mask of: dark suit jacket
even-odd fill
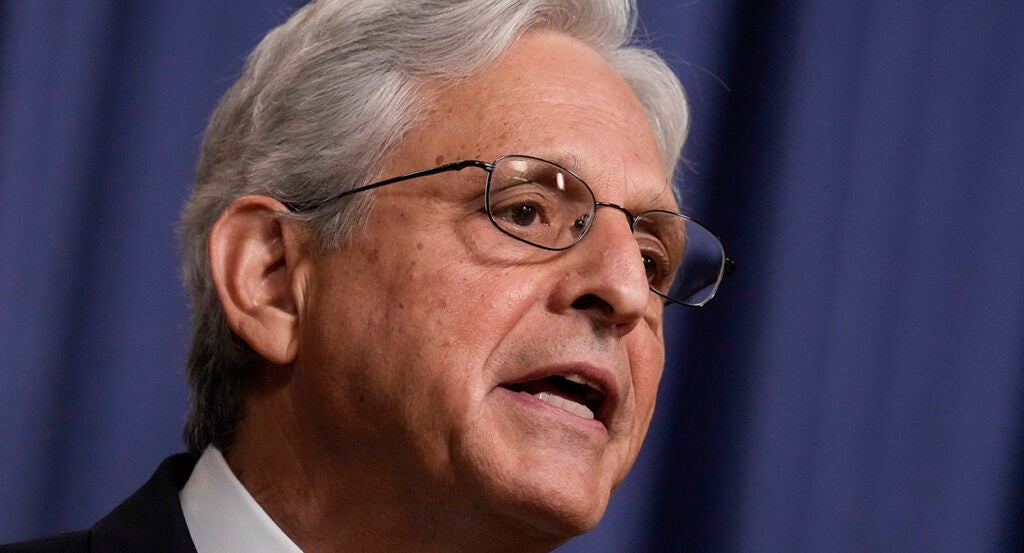
[[[136,492],[90,529],[21,543],[0,546],[1,553],[196,553],[182,513],[178,494],[188,479],[197,461],[196,457],[185,453],[166,458],[151,478]]]

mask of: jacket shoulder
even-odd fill
[[[197,457],[187,454],[178,454],[165,459],[156,472],[141,488],[104,518],[94,525],[89,536],[89,543],[92,553],[196,553],[182,512],[178,494],[187,481],[197,461]]]
[[[195,456],[187,454],[179,454],[166,459],[151,478],[142,487],[89,530],[61,534],[50,537],[0,546],[1,553],[196,553],[182,513],[178,493],[188,479],[197,460]]]
[[[89,553],[89,530],[61,534],[45,538],[4,545],[0,545],[0,553]]]

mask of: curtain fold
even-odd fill
[[[698,551],[719,552],[1016,552],[1022,545],[1024,419],[1024,4],[1009,0],[969,4],[931,0],[839,2],[639,0],[642,36],[676,67],[690,98],[694,122],[680,173],[685,210],[718,233],[739,268],[705,309],[675,311],[666,324],[668,360],[649,441],[598,530],[560,548],[566,552]],[[295,9],[297,1],[114,3],[0,2],[0,458],[0,542],[88,526],[140,485],[163,457],[180,449],[186,397],[183,370],[188,321],[174,227],[188,190],[205,121],[261,36]]]

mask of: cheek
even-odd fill
[[[636,404],[636,412],[638,449],[652,418],[656,401],[657,393],[664,366],[664,344],[660,334],[649,333],[630,348],[630,358]]]
[[[533,271],[516,257],[522,257],[516,243],[496,230],[486,219],[477,218],[460,227],[451,241],[438,241],[423,247],[417,244],[416,259],[408,259],[396,270],[406,275],[404,289],[391,295],[412,309],[406,309],[406,315],[425,323],[427,329],[444,328],[449,330],[449,339],[463,343],[474,343],[476,339],[510,330],[524,310],[534,303],[533,298],[538,292],[537,271]]]
[[[444,262],[455,258],[442,253],[425,252],[418,260],[409,260],[398,270],[402,275],[400,284],[387,292],[388,301],[382,306],[381,321],[383,328],[381,340],[387,340],[404,363],[423,372],[443,372],[431,379],[436,381],[451,380],[455,374],[462,374],[481,365],[493,346],[498,306],[488,291],[491,278],[478,268],[464,263]]]

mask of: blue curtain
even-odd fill
[[[721,552],[1000,552],[1024,549],[1024,143],[1024,4],[1014,0],[969,3],[935,0],[831,2],[730,0],[639,0],[645,35],[675,66],[689,92],[694,117],[682,183],[690,211],[718,232],[740,267],[714,302],[702,310],[679,311],[668,323],[669,360],[649,441],[598,530],[563,547],[566,552],[698,551]],[[87,526],[141,484],[163,456],[179,450],[186,397],[182,369],[188,324],[173,227],[188,190],[203,126],[217,99],[239,73],[245,55],[266,31],[294,11],[297,1],[7,2],[0,10],[0,542]]]

